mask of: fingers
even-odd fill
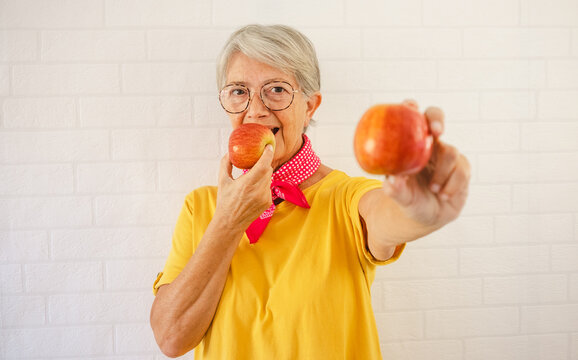
[[[273,156],[273,151],[269,149],[265,150],[260,159],[247,173],[234,179],[232,174],[233,170],[233,166],[227,153],[221,159],[219,175],[219,190],[217,194],[217,205],[219,213],[226,214],[230,219],[232,224],[245,228],[257,217],[271,205],[272,201],[272,196],[270,188],[272,173],[271,163]]]
[[[407,206],[412,202],[413,198],[413,194],[409,187],[407,183],[410,177],[406,176],[395,176],[391,175],[386,178],[383,184],[383,189],[386,194],[395,201],[402,206]]]
[[[239,179],[243,185],[242,185],[243,196],[247,196],[251,204],[251,210],[256,212],[257,216],[267,209],[272,204],[272,195],[270,187],[271,185],[273,170],[271,163],[272,163],[274,153],[273,146],[267,145],[261,156],[255,165],[243,176]]]
[[[440,193],[450,175],[454,171],[459,154],[456,148],[450,145],[438,141],[434,150],[435,152],[435,163],[432,172],[429,186],[431,191],[435,193]]]
[[[441,109],[437,107],[429,107],[425,110],[424,114],[428,122],[429,127],[432,134],[434,138],[438,138],[442,134],[444,130],[444,119],[445,115]],[[418,112],[419,109],[417,101],[413,99],[405,99],[402,103],[411,107]]]
[[[470,177],[470,165],[465,156],[461,155],[456,148],[450,145],[439,142],[436,149],[436,160],[429,186],[431,191],[439,196],[440,200],[445,201],[454,195],[467,187]]]
[[[222,158],[220,162],[219,175],[219,183],[223,183],[223,181],[228,180],[232,180],[232,174],[233,166],[231,162],[230,163],[229,155],[227,152]]]
[[[462,195],[467,194],[468,185],[471,176],[470,171],[470,166],[469,162],[465,156],[459,155],[456,166],[452,172],[446,183],[441,191],[440,195],[440,199],[445,201]]]
[[[415,110],[417,111],[419,108],[417,101],[413,99],[405,99],[402,103],[411,107]]]
[[[425,112],[425,116],[428,121],[429,128],[434,138],[438,138],[442,134],[444,130],[444,119],[445,115],[441,109],[437,107],[428,107]]]

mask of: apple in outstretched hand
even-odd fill
[[[254,166],[261,156],[266,146],[270,144],[275,148],[275,136],[271,129],[263,125],[255,123],[241,124],[238,128],[234,129],[229,138],[229,157],[232,164],[236,167],[242,169],[248,169]]]
[[[433,138],[429,130],[427,121],[424,115],[408,104],[379,104],[368,109],[359,121],[354,138],[354,150],[357,161],[364,170],[372,174],[399,175],[406,175],[418,173],[426,166],[430,158],[432,151]]]

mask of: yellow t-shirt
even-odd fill
[[[212,323],[203,340],[195,349],[195,359],[275,360],[290,359],[381,359],[379,343],[371,302],[370,288],[375,274],[375,266],[391,263],[399,257],[404,247],[400,245],[391,259],[381,262],[373,258],[366,246],[358,208],[359,199],[368,191],[382,185],[379,181],[362,178],[351,178],[342,172],[334,170],[319,182],[303,191],[311,209],[305,209],[284,201],[278,205],[270,222],[258,242],[253,244],[244,236],[233,258],[222,295]],[[187,196],[175,230],[171,252],[164,269],[153,286],[155,293],[160,285],[172,282],[182,270],[198,245],[215,210],[217,187],[202,187]]]

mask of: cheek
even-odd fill
[[[296,114],[290,114],[293,116],[291,116],[286,119],[285,118],[284,127],[288,134],[292,136],[299,135],[302,133],[304,125],[305,125],[305,118]]]

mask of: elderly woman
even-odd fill
[[[181,356],[195,347],[195,359],[382,359],[371,302],[370,289],[377,265],[389,264],[399,257],[406,243],[420,238],[455,219],[465,203],[469,179],[469,163],[455,148],[437,140],[443,129],[443,113],[435,107],[425,110],[436,144],[429,168],[414,176],[392,177],[385,181],[350,177],[321,163],[304,132],[321,102],[319,67],[314,48],[305,36],[290,27],[250,25],[235,32],[226,43],[217,65],[219,99],[234,128],[246,123],[258,123],[269,127],[275,135],[276,146],[267,148],[256,165],[237,178],[232,177],[232,165],[227,154],[221,160],[218,186],[197,188],[187,196],[175,229],[170,255],[154,286],[155,300],[151,310],[151,325],[160,348],[169,357]]]

